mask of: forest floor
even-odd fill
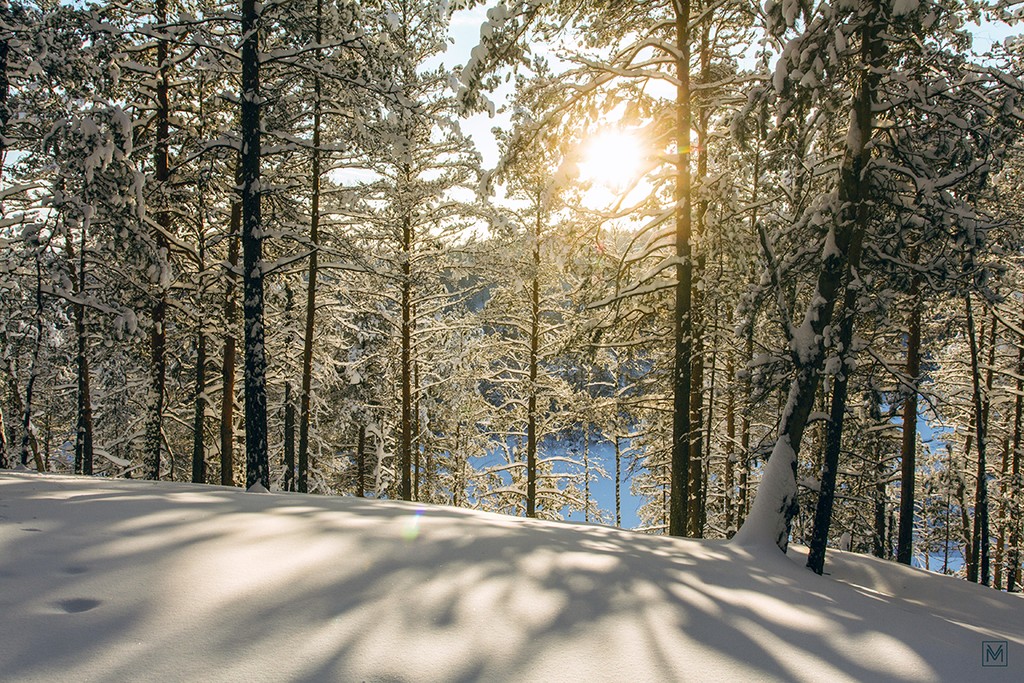
[[[601,526],[535,521],[446,507],[340,497],[245,492],[216,486],[74,477],[5,471],[0,474],[0,679],[7,681],[576,681],[771,680],[1024,681],[1024,598],[860,555],[830,551],[823,578],[803,568],[803,552],[786,557],[772,549],[745,549],[726,542],[655,537]]]

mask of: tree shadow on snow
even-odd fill
[[[929,614],[928,609],[811,574],[777,552],[753,552],[724,543],[653,537],[605,527],[535,522],[452,508],[349,498],[254,494],[223,488],[4,474],[0,479],[0,608],[6,616],[0,637],[0,669],[9,680],[42,680],[57,670],[75,679],[478,681],[482,680],[812,680],[910,680],[965,679],[979,674],[983,639],[1011,640],[1014,648],[1024,645],[1024,628],[1008,635]],[[999,673],[1014,681],[1022,670],[1014,662]],[[46,639],[46,661],[39,661],[40,638]],[[1020,601],[1004,604],[1008,615]]]

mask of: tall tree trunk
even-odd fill
[[[1009,490],[1007,484],[1007,477],[1011,455],[1010,439],[1004,439],[1003,446],[1003,455],[1000,468],[1000,489],[998,515],[998,532],[996,546],[996,555],[993,562],[994,568],[993,584],[997,589],[1003,585],[1003,569],[1006,564],[1006,558],[1007,522],[1006,518]]]
[[[402,415],[401,432],[401,493],[403,500],[413,500],[412,463],[412,402],[412,329],[413,323],[412,306],[412,255],[413,228],[411,216],[406,213],[402,219],[401,308],[401,411]],[[406,182],[410,182],[411,173],[407,165],[403,170]]]
[[[829,419],[825,431],[825,444],[819,491],[808,558],[806,566],[819,575],[823,573],[826,550],[834,502],[848,392],[849,379],[852,372],[852,340],[857,301],[861,291],[855,271],[860,259],[860,239],[855,239],[850,246],[851,277],[846,284],[839,331],[839,347],[840,369],[833,379],[832,394]],[[865,231],[862,225],[860,233]]]
[[[883,448],[878,448],[875,469],[876,480],[874,486],[874,525],[873,553],[876,557],[883,558],[888,557],[889,553],[886,531],[886,523],[887,483],[889,476],[886,454]],[[877,424],[881,419],[881,413],[878,396],[872,391],[870,408],[872,423]]]
[[[241,0],[242,47],[241,52],[241,176],[243,279],[243,307],[245,350],[245,377],[246,488],[258,483],[269,490],[269,466],[267,449],[266,374],[262,240],[260,173],[261,140],[260,135],[259,35],[261,28],[261,14],[263,5],[255,0]]]
[[[912,301],[912,308],[908,323],[907,352],[905,372],[907,380],[914,385],[905,391],[903,413],[901,461],[900,517],[897,541],[897,562],[908,565],[912,563],[917,439],[917,389],[920,379],[921,327],[921,303],[919,297],[919,280],[916,276],[912,281],[909,295]]]
[[[419,366],[417,359],[413,353],[412,363],[413,381],[412,406],[412,423],[413,475],[413,499],[417,501],[422,500],[420,490],[423,473],[422,460],[422,446],[420,416],[420,399]],[[413,308],[413,319],[416,319],[416,308],[414,303]]]
[[[735,371],[735,362],[733,356],[729,354],[726,371],[728,385],[726,401],[726,433],[724,475],[724,489],[725,493],[723,502],[724,514],[724,525],[727,538],[731,538],[733,531],[734,519],[735,468],[736,446],[736,422],[735,418],[736,406]]]
[[[620,436],[617,429],[614,438],[614,465],[615,471],[614,475],[615,491],[615,526],[621,528],[621,455]]]
[[[736,524],[738,530],[743,524],[747,516],[749,488],[751,424],[750,409],[750,398],[752,387],[752,380],[748,372],[743,383],[743,394],[747,399],[747,408],[742,412],[740,438],[740,470],[738,486],[738,494]],[[753,358],[753,325],[750,326],[747,338],[744,357],[749,361]]]
[[[304,337],[302,363],[302,383],[300,395],[298,463],[298,490],[305,493],[308,489],[310,405],[316,294],[318,271],[320,204],[322,170],[321,165],[321,144],[322,88],[320,77],[318,73],[314,77],[314,98],[311,182],[310,255],[308,266]],[[318,46],[322,43],[323,0],[316,0],[316,15],[315,41]],[[323,55],[319,47],[316,52],[318,61]]]
[[[13,358],[8,356],[7,361],[8,390],[12,401],[13,411],[21,421],[25,413],[25,405],[22,399],[18,385],[17,374]],[[46,469],[44,460],[41,456],[37,437],[33,431],[28,434],[29,444],[37,469],[42,472]],[[21,444],[14,444],[12,439],[10,464],[16,459],[21,463]],[[75,473],[80,473],[77,469]]]
[[[1024,429],[1024,371],[1024,335],[1018,341],[1018,355],[1016,373],[1016,390],[1014,404],[1014,421],[1012,443],[1011,484],[1011,502],[1012,510],[1009,516],[1011,527],[1006,587],[1007,592],[1016,592],[1020,583],[1021,559],[1020,551],[1021,535],[1021,486],[1020,455],[1022,444],[1022,429]]]
[[[583,441],[584,488],[584,512],[585,522],[590,522],[590,511],[591,503],[590,480],[589,451],[589,432],[590,426],[588,424],[584,426]]]
[[[232,201],[229,223],[229,234],[227,281],[225,291],[224,319],[225,331],[221,369],[222,394],[220,420],[220,478],[222,486],[234,486],[234,461],[233,456],[236,347],[235,329],[236,306],[236,280],[235,269],[238,263],[239,251],[239,238],[241,222],[241,201]]]
[[[206,464],[204,440],[204,429],[206,402],[205,374],[206,356],[206,336],[203,328],[204,322],[201,316],[197,333],[197,353],[195,369],[195,386],[194,390],[195,404],[193,427],[192,483],[206,483]]]
[[[861,61],[866,67],[860,73],[854,96],[846,147],[839,171],[838,196],[840,208],[836,223],[825,243],[815,291],[795,338],[797,343],[793,353],[796,375],[791,385],[776,441],[752,507],[751,515],[735,537],[739,543],[757,545],[773,541],[784,553],[787,547],[792,520],[797,511],[796,471],[801,440],[812,408],[825,357],[824,328],[830,325],[840,289],[845,279],[848,287],[855,277],[859,264],[860,247],[867,227],[868,209],[865,174],[871,155],[870,142],[873,130],[873,103],[881,75],[878,67],[886,49],[882,35],[887,24],[880,0],[870,0],[866,4],[861,33]]]
[[[968,566],[967,576],[969,581],[989,585],[988,522],[988,507],[986,457],[986,427],[985,423],[982,392],[979,375],[980,371],[979,354],[970,295],[966,296],[967,323],[971,361],[975,428],[975,438],[977,442],[977,475],[974,522],[971,537],[971,560]]]
[[[537,212],[532,242],[532,277],[530,307],[529,375],[527,429],[527,478],[526,517],[536,517],[537,453],[537,384],[539,353],[540,327],[540,250],[542,197],[538,196],[536,203]]]
[[[8,61],[9,53],[9,35],[6,30],[0,33],[0,178],[2,178],[6,159],[8,126],[10,118]],[[8,0],[0,0],[0,24],[5,30],[11,19],[10,14],[10,5]],[[6,436],[0,432],[0,466],[6,461]],[[0,198],[0,219],[5,218],[4,203]],[[2,415],[0,415],[0,425],[2,425]]]
[[[42,244],[35,243],[35,263],[36,279],[35,298],[36,308],[34,317],[36,335],[28,379],[26,384],[23,421],[23,429],[20,459],[21,466],[27,466],[30,453],[33,453],[38,471],[44,471],[38,451],[38,446],[34,444],[33,405],[34,385],[39,373],[39,358],[43,340],[43,318],[42,263]]]
[[[676,40],[676,76],[677,80],[675,136],[676,140],[675,231],[676,280],[673,319],[674,350],[672,451],[669,486],[669,535],[684,536],[687,531],[691,493],[690,485],[690,460],[692,360],[692,280],[693,272],[691,238],[691,168],[690,130],[691,118],[690,68],[690,0],[680,0],[674,3]]]
[[[75,256],[72,245],[70,234],[65,235],[65,245],[71,271],[71,278],[73,282],[77,279],[75,314],[75,326],[77,342],[76,360],[77,368],[77,422],[75,446],[75,470],[76,474],[93,475],[93,427],[86,319],[85,293],[86,283],[86,263],[87,235],[90,222],[87,217],[82,223],[80,246],[78,257],[77,278],[75,271]]]
[[[296,468],[295,455],[295,407],[291,379],[285,380],[284,395],[283,453],[283,466],[284,470],[283,485],[284,491],[295,491],[295,472]]]
[[[153,159],[158,196],[154,236],[156,244],[157,290],[151,311],[152,327],[150,338],[150,383],[147,401],[147,414],[145,424],[145,479],[156,480],[160,478],[161,454],[163,443],[162,431],[166,372],[166,325],[167,293],[165,269],[170,256],[168,236],[171,226],[171,215],[167,207],[170,184],[169,159],[169,95],[168,91],[170,62],[167,38],[162,35],[157,41],[156,107],[154,114],[156,130]],[[167,0],[156,0],[155,13],[160,32],[164,31],[167,23]]]
[[[295,406],[292,382],[290,372],[285,379],[284,394],[283,455],[283,477],[282,486],[285,491],[295,491],[295,481],[296,468],[295,455]],[[286,323],[289,327],[293,316],[294,304],[294,295],[290,283],[285,282],[285,289],[286,300],[285,313]],[[290,355],[293,336],[290,332],[287,336],[287,350]]]
[[[2,405],[0,405],[0,469],[8,469],[10,466],[8,451],[6,428],[3,412]]]
[[[366,428],[364,424],[360,424],[358,429],[357,444],[357,483],[356,496],[361,498],[365,497],[366,485],[366,451],[365,444]]]
[[[706,253],[704,249],[696,251],[694,267],[691,272],[691,292],[690,311],[692,342],[691,349],[690,406],[690,462],[687,536],[699,538],[703,536],[706,512],[707,461],[711,451],[705,451],[703,435],[705,422],[703,411],[705,337],[705,297],[701,285],[706,265]],[[706,181],[708,174],[709,119],[710,109],[706,102],[706,91],[702,91],[704,95],[695,117],[696,121],[696,174],[691,183],[691,202],[693,184],[698,188]],[[698,83],[702,86],[710,82],[710,22],[704,22],[700,30]],[[708,201],[699,201],[695,214],[696,223],[690,240],[705,238]],[[710,438],[710,425],[706,431]]]
[[[974,560],[972,544],[971,520],[969,515],[966,485],[964,477],[966,470],[969,465],[973,439],[973,435],[969,433],[965,440],[963,467],[961,471],[964,475],[958,475],[956,498],[960,512],[960,535],[964,542],[964,563],[967,567],[971,566]],[[950,461],[952,465],[953,459],[951,454]]]

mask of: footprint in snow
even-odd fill
[[[85,612],[93,609],[101,604],[99,600],[84,598],[72,598],[58,601],[55,604],[56,608],[68,614]]]

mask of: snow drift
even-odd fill
[[[0,678],[6,681],[202,680],[207,681],[446,681],[891,680],[1024,681],[1024,600],[952,579],[848,553],[831,552],[822,578],[772,549],[745,549],[721,542],[652,537],[605,527],[532,521],[446,507],[293,494],[254,494],[221,487],[3,472],[0,478]]]

